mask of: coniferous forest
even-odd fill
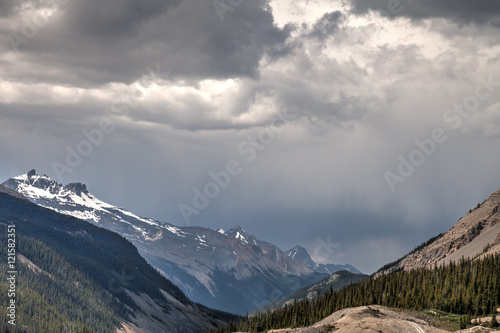
[[[120,321],[119,315],[126,315],[113,300],[111,294],[103,293],[98,284],[47,245],[35,239],[19,234],[17,239],[19,252],[36,262],[38,267],[43,267],[42,271],[31,269],[26,265],[18,263],[16,306],[16,327],[7,323],[6,310],[4,306],[0,311],[2,318],[0,325],[0,332],[22,332],[26,331],[43,332],[112,332]],[[2,303],[6,305],[7,285],[0,284],[0,296]],[[3,260],[0,264],[0,278],[5,282],[7,269],[7,264]],[[6,256],[6,252],[2,247],[0,255]]]
[[[233,322],[224,327],[209,332],[213,333],[222,333],[238,331],[253,332],[260,332],[270,329],[276,328],[309,326],[335,312],[345,308],[376,304],[400,309],[415,310],[434,309],[450,313],[473,316],[485,316],[494,313],[494,309],[500,305],[500,254],[487,257],[483,260],[464,260],[444,266],[436,267],[432,269],[420,269],[409,271],[401,271],[368,279],[338,291],[331,290],[313,301],[301,301],[268,313],[262,313],[239,322]]]

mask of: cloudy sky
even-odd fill
[[[284,250],[301,243],[320,261],[347,262],[368,273],[399,257],[427,239],[450,228],[469,209],[500,188],[500,2],[493,0],[309,0],[205,0],[0,0],[0,178],[4,180],[34,168],[63,183],[82,181],[96,197],[143,215],[182,226],[193,225],[227,229],[238,224],[261,239],[273,242]]]

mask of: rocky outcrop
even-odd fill
[[[83,193],[87,194],[89,193],[86,187],[86,185],[78,182],[76,183],[70,183],[63,188],[74,193],[78,195],[80,195]]]

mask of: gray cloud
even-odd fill
[[[259,61],[266,51],[279,48],[289,36],[290,28],[278,29],[273,23],[273,17],[266,5],[267,1],[246,1],[231,12],[226,12],[222,23],[211,1],[201,2],[192,0],[176,1],[151,0],[142,2],[132,1],[121,2],[113,0],[99,1],[74,0],[56,7],[56,13],[47,19],[46,25],[41,28],[36,36],[20,46],[21,56],[17,58],[28,64],[36,64],[39,68],[30,79],[37,79],[37,72],[43,72],[43,80],[56,83],[73,84],[82,86],[101,85],[111,82],[132,82],[146,75],[146,67],[158,65],[173,78],[181,79],[214,78],[228,78],[238,76],[255,76]],[[23,17],[14,15],[11,19],[18,28],[12,30],[21,35]],[[27,78],[21,69],[9,72],[13,79],[22,80]],[[4,43],[4,52],[10,49],[9,43]]]
[[[7,17],[12,14],[16,7],[19,2],[16,0],[2,0],[4,1],[0,2],[0,17]]]
[[[136,37],[148,22],[155,17],[166,14],[168,10],[173,10],[180,5],[181,0],[176,0],[158,1],[154,0],[136,1],[128,0],[124,1],[112,0],[91,0],[87,1],[71,1],[66,5],[61,5],[64,14],[59,26],[59,28],[71,33],[71,37],[88,39],[103,40],[109,44],[116,43],[120,39],[127,39]]]
[[[324,15],[314,25],[311,32],[310,31],[310,36],[323,40],[334,33],[338,31],[339,27],[339,23],[341,23],[344,18],[340,11],[336,11],[334,12],[328,13]]]
[[[447,18],[460,24],[467,23],[474,23],[480,25],[490,25],[500,26],[500,3],[489,0],[470,1],[464,0],[421,0],[417,1],[411,0],[352,0],[354,12],[358,14],[363,14],[371,10],[377,11],[389,17],[406,16],[414,19],[437,18]]]

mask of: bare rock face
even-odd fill
[[[63,188],[74,193],[78,195],[80,195],[83,193],[87,194],[89,193],[86,187],[86,185],[78,182],[76,183],[70,183]]]
[[[389,269],[380,273],[387,273],[401,269],[408,270],[450,263],[452,261],[459,261],[462,257],[474,259],[490,254],[500,252],[500,190],[490,196],[484,203],[470,212],[456,223],[453,227],[442,236],[429,245],[418,251],[408,255],[397,264]]]

